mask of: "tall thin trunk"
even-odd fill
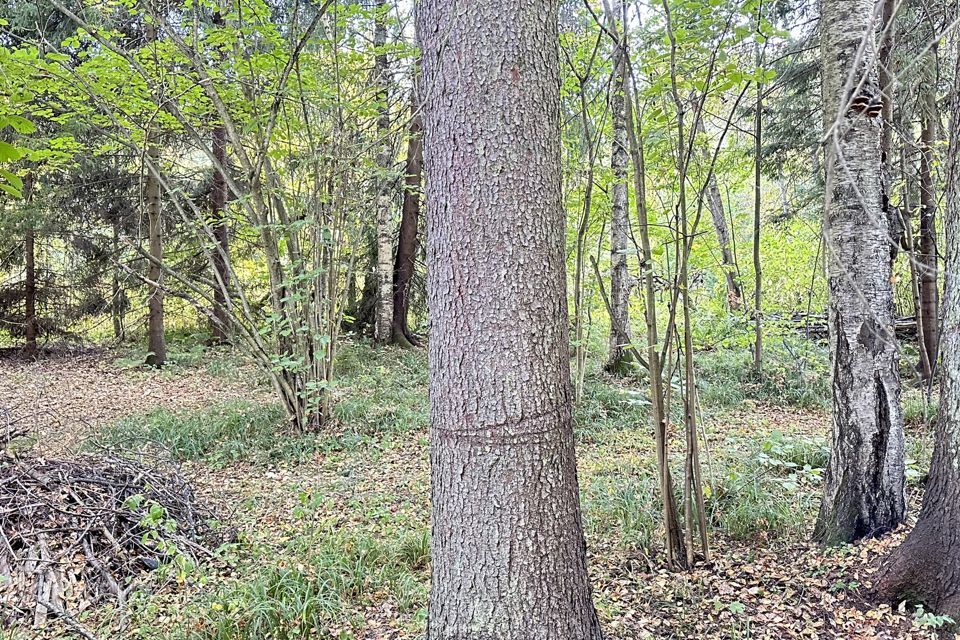
[[[731,233],[722,196],[716,174],[711,171],[706,187],[706,204],[712,219],[721,254],[721,266],[724,272],[727,293],[726,300],[728,308],[734,312],[739,311],[743,303],[743,294],[735,258],[732,246]],[[705,163],[709,163],[711,159],[709,154],[701,148],[700,159]],[[701,118],[698,122],[698,135],[705,135],[704,123]]]
[[[225,167],[227,162],[225,129],[221,126],[216,126],[212,132],[212,150],[218,166],[214,167],[211,197],[211,210],[213,234],[216,245],[213,249],[212,261],[215,271],[214,301],[213,316],[211,320],[211,336],[213,344],[226,344],[230,338],[230,316],[228,310],[227,292],[230,285],[230,271],[228,267],[229,253],[229,231],[225,212],[228,194],[228,188],[224,174],[219,167]]]
[[[659,479],[667,566],[683,566],[687,557],[681,529],[669,463],[669,449],[668,445],[669,419],[667,392],[669,385],[664,386],[663,369],[660,354],[654,273],[655,262],[651,246],[645,187],[645,157],[635,123],[633,105],[628,93],[627,112],[627,128],[634,171],[636,211],[640,230],[646,330],[646,350],[649,368],[651,411],[654,426],[655,444]]]
[[[893,326],[892,268],[889,258],[889,222],[881,207],[880,121],[872,107],[880,101],[874,41],[873,0],[823,0],[821,16],[826,174],[824,236],[828,265],[830,342],[833,367],[833,405],[831,453],[826,475],[825,492],[814,536],[827,545],[882,534],[903,522],[905,515],[904,441],[896,342]]]
[[[228,195],[228,188],[224,170],[227,165],[226,129],[221,123],[212,129],[212,153],[215,160],[211,193],[211,214],[214,240],[216,245],[213,249],[213,261],[215,284],[213,293],[214,301],[213,314],[211,320],[211,336],[213,344],[224,344],[230,341],[230,318],[227,295],[230,284],[230,271],[228,267],[229,253],[229,231],[225,214]],[[223,16],[218,10],[213,17],[214,25],[222,26],[226,23]]]
[[[898,244],[902,235],[902,227],[900,215],[892,205],[891,198],[893,167],[892,147],[893,133],[893,107],[895,95],[895,86],[893,68],[893,49],[896,6],[898,0],[882,0],[881,25],[881,36],[878,52],[878,74],[882,105],[881,109],[882,127],[881,145],[882,177],[881,183],[882,187],[881,201],[884,214],[888,219],[893,239],[890,252],[891,262],[896,259],[898,252]]]
[[[38,352],[37,288],[35,258],[36,254],[35,245],[35,227],[32,221],[28,218],[24,236],[25,270],[25,303],[24,334],[25,338],[24,355],[30,358],[36,357]],[[26,185],[25,192],[29,201],[32,196],[32,179],[30,184]]]
[[[430,341],[432,512],[432,576],[427,635],[432,640],[484,638],[490,640],[600,640],[601,634],[589,587],[579,500],[572,423],[561,172],[557,0],[529,0],[521,2],[421,0],[417,16],[423,61],[424,111]]]
[[[126,309],[126,300],[124,292],[121,286],[120,270],[119,266],[112,269],[111,288],[111,312],[114,336],[118,342],[122,342],[125,338],[125,328],[124,317]],[[119,264],[120,251],[119,234],[119,222],[114,222],[112,230],[112,247],[114,258]]]
[[[628,171],[629,159],[627,145],[625,98],[627,51],[625,32],[619,28],[619,36],[614,55],[613,75],[610,90],[610,107],[613,123],[613,139],[611,157],[611,166],[613,174],[610,229],[610,269],[611,273],[610,296],[610,322],[609,347],[606,368],[611,372],[624,373],[629,371],[632,359],[629,347],[632,342],[630,334],[630,280],[627,258],[630,238],[628,204]],[[616,15],[608,16],[608,21],[615,27],[623,12],[624,2],[620,0],[617,4]]]
[[[408,323],[411,291],[419,242],[418,240],[423,164],[422,119],[419,113],[419,104],[414,90],[412,102],[412,117],[409,127],[402,211],[398,239],[393,278],[393,313],[392,342],[404,346],[409,346],[419,343],[410,330]]]
[[[377,301],[374,331],[375,339],[382,344],[389,343],[393,336],[394,303],[393,290],[394,259],[393,248],[391,177],[393,151],[390,139],[389,85],[390,87],[389,62],[386,50],[387,30],[387,0],[377,0],[376,9],[374,41],[378,107],[377,132],[381,145],[377,160],[381,173],[381,180],[377,201]]]
[[[148,161],[143,178],[143,199],[147,214],[150,263],[148,267],[149,292],[148,305],[148,348],[147,365],[161,367],[166,361],[166,348],[164,328],[164,308],[163,271],[160,265],[163,259],[160,184],[156,173],[159,169],[160,152],[155,133],[148,133],[146,144]]]
[[[936,215],[937,201],[934,184],[934,148],[938,133],[937,121],[939,117],[936,101],[936,45],[927,55],[928,66],[925,70],[922,92],[921,111],[922,126],[920,150],[920,213],[918,262],[921,342],[926,357],[921,359],[921,375],[926,380],[931,380],[936,368],[939,336],[939,300],[936,225]]]
[[[754,365],[754,370],[757,375],[762,375],[763,353],[762,318],[762,278],[761,247],[762,182],[762,161],[763,83],[757,82],[754,131],[754,186],[753,236],[754,300],[753,318],[754,322],[754,343],[753,347]],[[757,66],[761,66],[763,57],[761,52],[760,45],[757,45]]]
[[[960,620],[960,467],[956,464],[960,447],[960,283],[957,278],[960,273],[960,57],[958,57],[951,106],[951,137],[947,161],[945,225],[945,288],[943,304],[944,318],[941,355],[941,395],[930,474],[917,523],[903,544],[891,554],[877,583],[878,592],[892,601],[899,602],[906,598],[924,604],[928,609]]]

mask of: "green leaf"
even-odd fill
[[[23,156],[23,151],[20,149],[6,142],[0,141],[0,162],[16,161]]]

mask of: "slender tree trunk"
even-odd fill
[[[377,203],[377,302],[374,335],[377,342],[381,344],[389,343],[393,336],[394,305],[393,288],[394,262],[393,247],[391,180],[390,176],[393,160],[392,146],[390,140],[389,87],[389,63],[386,51],[387,29],[387,0],[377,0],[374,37],[375,55],[375,71],[378,93],[378,108],[377,131],[381,146],[377,162],[382,174]]]
[[[214,301],[213,316],[211,320],[211,336],[213,344],[224,344],[230,341],[230,317],[228,310],[227,292],[230,285],[230,271],[228,267],[229,253],[229,231],[225,214],[228,192],[225,176],[218,166],[214,166],[211,196],[211,207],[213,234],[216,245],[213,249],[213,264],[215,271]],[[216,126],[212,133],[212,150],[217,162],[221,167],[225,167],[227,162],[225,129],[221,126]]]
[[[147,213],[148,227],[149,253],[152,258],[148,268],[149,291],[148,306],[148,348],[147,365],[161,367],[166,361],[166,347],[164,329],[164,295],[162,287],[163,271],[159,264],[163,259],[160,184],[155,172],[159,170],[160,153],[158,145],[151,132],[146,142],[148,162],[144,175],[143,198]]]
[[[521,2],[422,0],[417,17],[423,62],[424,110],[429,302],[431,318],[430,352],[432,511],[432,581],[427,635],[430,640],[599,640],[601,635],[588,580],[579,501],[572,423],[564,241],[565,216],[561,198],[557,0],[529,0]]]
[[[881,200],[883,213],[887,218],[894,241],[891,245],[890,256],[891,262],[896,260],[903,231],[900,215],[891,202],[893,167],[892,143],[893,137],[893,109],[895,86],[893,68],[893,48],[896,6],[898,0],[882,0],[881,25],[881,36],[878,53],[878,74],[882,100],[881,119],[882,134],[881,142],[882,178],[881,182],[882,188]]]
[[[952,121],[950,146],[947,156],[945,259],[944,328],[942,339],[941,395],[930,474],[917,524],[902,545],[891,554],[877,583],[878,593],[892,601],[908,600],[922,603],[931,610],[960,620],[960,467],[957,463],[960,452],[960,283],[957,276],[960,271],[960,58],[958,58],[951,105]]]
[[[873,0],[823,0],[821,16],[826,175],[824,235],[828,267],[830,343],[833,366],[833,405],[831,453],[826,475],[825,492],[814,536],[826,545],[882,534],[903,522],[905,516],[904,447],[896,341],[893,329],[892,271],[889,256],[889,223],[881,207],[880,120],[870,107],[879,101],[874,40]]]
[[[754,327],[754,343],[753,347],[754,365],[754,370],[757,376],[762,375],[763,353],[762,318],[762,268],[760,248],[761,244],[762,184],[762,164],[763,84],[758,82],[757,87],[755,111],[754,136],[754,185],[753,246],[754,286],[754,307],[753,311]],[[763,56],[759,45],[757,45],[757,66],[761,67]]]
[[[681,529],[669,463],[669,449],[668,445],[669,419],[667,391],[664,384],[658,332],[654,269],[655,263],[651,246],[645,186],[645,160],[634,113],[633,101],[628,99],[627,108],[627,128],[634,171],[635,199],[641,239],[642,267],[644,286],[644,304],[647,340],[646,348],[649,370],[651,405],[660,488],[667,565],[672,568],[684,566],[687,557]]]
[[[610,261],[611,265],[609,350],[606,367],[608,371],[623,374],[629,372],[632,359],[628,346],[631,345],[629,304],[631,288],[627,257],[630,238],[628,204],[628,175],[629,157],[627,147],[625,100],[625,91],[627,52],[626,38],[622,29],[616,29],[619,36],[614,55],[613,74],[610,90],[610,107],[613,123],[613,140],[611,163],[613,175],[610,229]],[[608,16],[608,20],[615,28],[619,17],[623,15],[623,1],[619,0],[615,8],[616,15]]]
[[[725,277],[727,294],[726,298],[728,308],[734,312],[739,311],[743,303],[743,295],[742,288],[738,275],[736,260],[733,252],[730,229],[722,196],[716,174],[711,172],[706,188],[706,205],[711,215],[721,254],[721,264]],[[698,135],[705,135],[704,123],[702,119],[697,122]],[[709,154],[704,151],[700,153],[700,160],[708,164],[710,160]]]
[[[393,283],[393,316],[392,339],[393,343],[403,346],[415,345],[419,342],[409,329],[408,321],[411,290],[419,242],[418,238],[423,165],[422,120],[418,112],[419,106],[414,92],[412,108],[413,116],[409,126],[403,202],[397,250],[394,266]]]
[[[121,286],[120,271],[118,266],[112,269],[111,292],[111,312],[114,336],[118,342],[122,342],[125,338],[124,314],[126,309],[125,296]],[[114,222],[113,227],[112,247],[114,258],[119,262],[120,253],[119,234],[118,223]]]
[[[922,377],[926,380],[931,380],[935,372],[938,352],[939,312],[939,297],[937,260],[936,217],[937,201],[934,184],[934,148],[938,133],[937,121],[939,117],[936,101],[936,46],[928,56],[928,66],[925,70],[920,111],[922,120],[920,168],[920,206],[919,251],[918,257],[921,342],[926,357],[921,359],[920,368]]]
[[[33,222],[28,219],[24,240],[25,264],[25,315],[24,324],[25,338],[24,355],[29,358],[36,358],[38,351],[37,291],[36,271],[35,262],[35,228]],[[32,190],[32,183],[24,190],[30,198]]]

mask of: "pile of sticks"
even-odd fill
[[[134,460],[103,451],[70,459],[47,459],[36,454],[0,455],[0,613],[7,624],[17,621],[42,625],[48,617],[60,617],[69,622],[78,613],[99,602],[110,598],[122,606],[137,582],[137,577],[177,559],[195,562],[213,554],[208,549],[219,542],[212,526],[213,513],[199,505],[189,481],[162,455],[141,454]]]

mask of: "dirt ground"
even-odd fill
[[[608,638],[695,638],[916,639],[937,637],[937,632],[918,623],[913,609],[870,602],[871,579],[880,561],[906,534],[902,530],[885,538],[831,550],[821,550],[799,536],[760,537],[745,542],[712,535],[712,559],[685,573],[670,573],[659,568],[659,560],[607,539],[588,538],[596,600]],[[416,526],[428,527],[429,471],[425,432],[349,451],[317,452],[308,463],[267,467],[240,462],[216,468],[197,462],[185,464],[185,470],[195,478],[202,495],[233,516],[248,539],[264,545],[276,545],[316,522],[335,522],[340,529],[388,536],[393,517],[398,513]],[[195,409],[238,398],[268,400],[270,391],[209,373],[199,366],[166,373],[118,364],[116,355],[100,349],[51,356],[29,363],[8,358],[0,360],[0,419],[28,421],[45,448],[67,453],[98,427],[156,408]],[[819,412],[750,405],[711,430],[812,434],[825,432],[827,416]],[[385,593],[359,605],[361,628],[352,630],[357,638],[418,637],[418,626],[410,613],[398,614]],[[642,454],[643,443],[625,436],[608,443],[587,442],[579,447],[581,486],[617,464],[628,465]],[[176,619],[181,598],[159,598],[157,621]],[[306,495],[323,495],[324,500],[307,519],[297,508]],[[119,624],[104,629],[115,637],[144,637]],[[29,634],[75,633],[62,626]],[[197,595],[198,589],[184,585],[187,599]]]

